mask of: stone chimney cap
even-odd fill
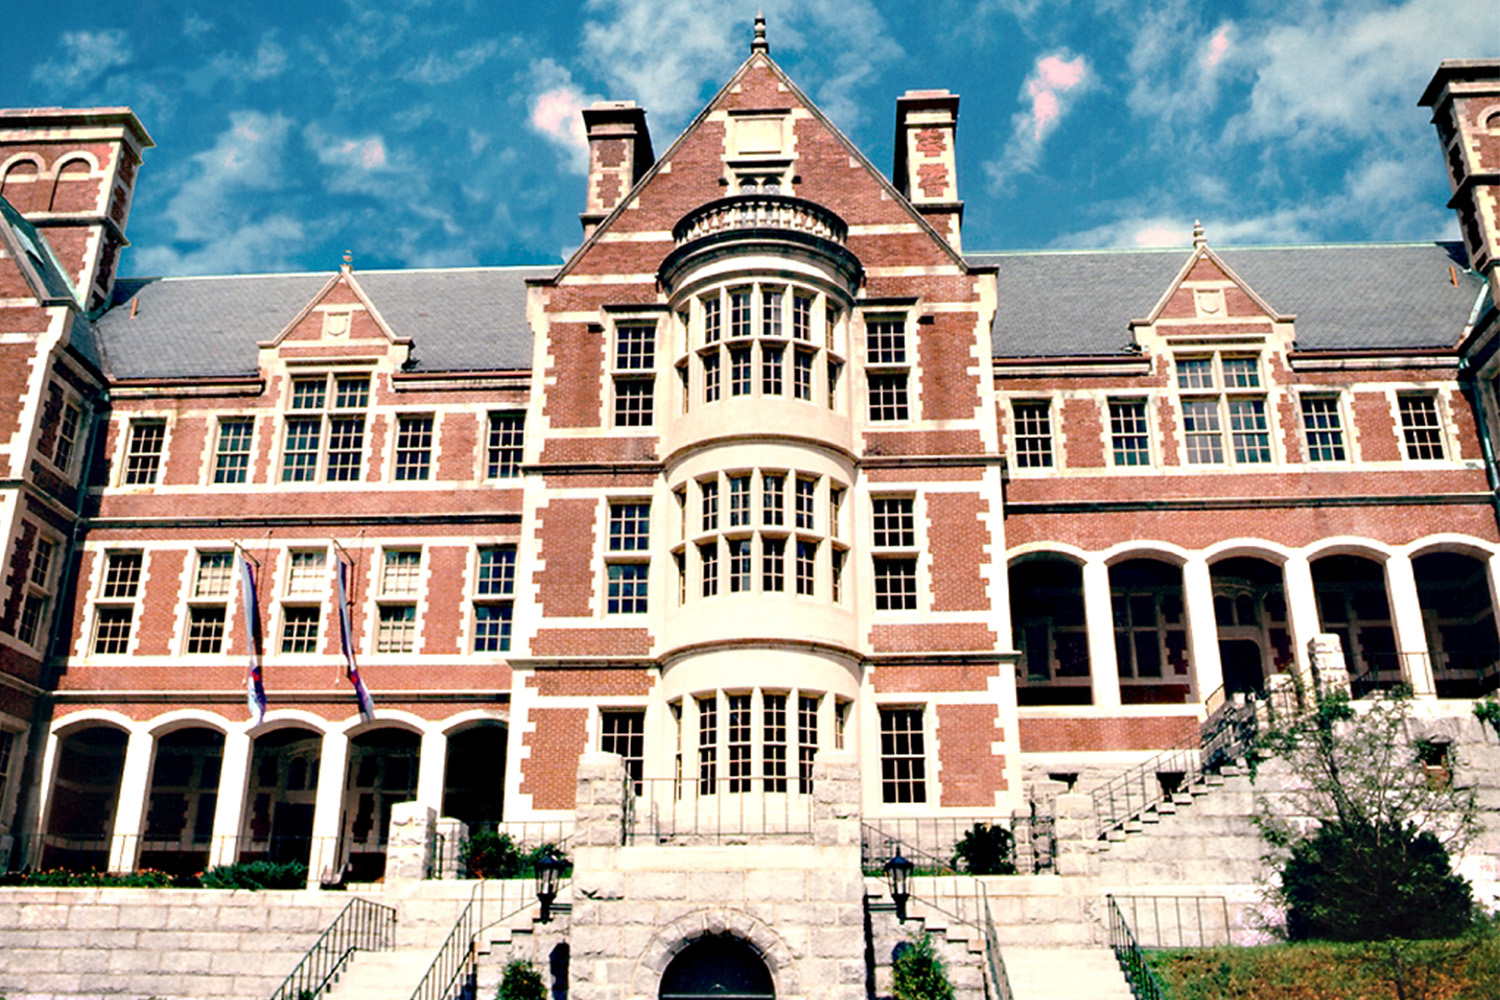
[[[637,103],[633,100],[601,100],[590,103],[590,109],[614,109],[635,108]]]

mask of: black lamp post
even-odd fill
[[[540,904],[539,922],[546,923],[550,921],[552,903],[556,899],[560,872],[565,863],[548,850],[534,862],[536,894]]]
[[[898,921],[904,922],[907,918],[906,905],[909,897],[908,880],[914,866],[912,862],[902,856],[898,852],[885,863],[884,868],[891,896],[895,906]]]

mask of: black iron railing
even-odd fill
[[[678,842],[720,843],[741,841],[749,837],[811,837],[814,798],[810,791],[803,792],[795,775],[784,778],[753,776],[706,779],[643,778],[631,783],[627,778],[622,838],[624,844]]]
[[[1226,946],[1234,943],[1227,899],[1222,896],[1171,895],[1112,896],[1126,919],[1138,943],[1148,949],[1184,949]]]
[[[336,978],[357,951],[378,951],[393,948],[397,910],[356,896],[322,934],[299,963],[271,996],[269,1000],[313,1000],[329,990]]]
[[[1106,895],[1106,902],[1109,920],[1110,944],[1134,997],[1138,1000],[1164,1000],[1165,994],[1159,981],[1150,967],[1128,923],[1112,895]]]

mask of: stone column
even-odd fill
[[[111,836],[108,870],[112,872],[130,872],[136,869],[139,844],[148,796],[155,739],[148,731],[136,730],[129,733]]]
[[[850,751],[821,750],[816,754],[813,766],[813,823],[814,843],[820,846],[859,846],[861,835],[861,773],[857,754]]]
[[[623,758],[617,754],[590,750],[579,756],[577,798],[574,812],[575,826],[572,843],[579,847],[617,847],[621,845],[623,831],[625,770]]]
[[[224,750],[214,813],[209,862],[210,867],[235,863],[238,857],[238,841],[242,827],[243,808],[248,784],[253,742],[248,732],[231,731],[225,734]]]
[[[420,882],[432,876],[434,867],[437,814],[435,810],[420,801],[410,801],[393,806],[388,834],[384,884],[388,887],[402,883]]]
[[[447,735],[441,732],[430,731],[423,733],[421,738],[416,801],[431,807],[437,814],[442,812],[447,750]]]
[[[1197,699],[1201,702],[1224,686],[1223,675],[1219,652],[1216,620],[1210,569],[1206,560],[1200,556],[1189,559],[1182,567],[1184,600],[1192,659],[1197,691]]]
[[[1340,638],[1337,634],[1326,633],[1315,636],[1309,643],[1308,654],[1316,695],[1319,699],[1338,692],[1349,693],[1350,680]]]
[[[1088,640],[1092,702],[1095,707],[1118,707],[1121,703],[1108,565],[1100,560],[1090,560],[1083,565],[1083,591]]]
[[[452,880],[460,877],[459,853],[462,845],[468,840],[469,826],[462,821],[452,817],[441,817],[437,820],[436,831],[441,849],[436,851],[434,878]]]
[[[1397,647],[1401,657],[1403,671],[1417,698],[1435,698],[1435,687],[1420,604],[1410,557],[1404,554],[1390,556],[1385,563],[1386,583]]]
[[[1315,590],[1309,562],[1305,556],[1295,555],[1287,558],[1282,567],[1288,619],[1298,667],[1305,677],[1311,669],[1310,652],[1314,638],[1320,634],[1320,623]]]
[[[329,731],[323,737],[320,758],[318,787],[316,793],[311,850],[308,867],[308,887],[317,887],[325,875],[334,880],[340,878],[343,861],[339,843],[342,833],[349,740],[343,732]]]
[[[1069,793],[1055,796],[1055,809],[1056,873],[1061,876],[1097,876],[1099,869],[1094,827],[1096,823],[1092,796]]]

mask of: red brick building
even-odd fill
[[[1313,635],[1338,634],[1357,690],[1408,682],[1422,699],[1468,699],[1497,686],[1496,300],[1490,283],[1500,231],[1500,71],[1495,63],[1445,63],[1427,92],[1452,176],[1464,243],[1217,249],[1200,230],[1185,250],[990,254],[963,248],[954,150],[958,96],[914,91],[898,99],[893,176],[870,164],[775,65],[763,42],[678,140],[657,153],[639,107],[601,103],[584,112],[591,153],[581,248],[559,268],[477,268],[116,280],[135,173],[151,138],[128,109],[0,111],[0,400],[4,569],[0,589],[0,824],[16,863],[180,867],[262,855],[308,857],[315,871],[379,872],[390,806],[413,798],[472,824],[571,821],[578,755],[589,748],[622,752],[652,808],[751,809],[770,825],[798,812],[819,749],[854,749],[863,763],[864,812],[877,818],[1009,816],[1038,775],[1090,781],[1196,733],[1206,702],[1305,669]],[[247,637],[239,554],[256,570],[268,715],[257,725],[246,706]],[[345,674],[332,569],[348,564],[352,644],[377,712],[363,720]]]

